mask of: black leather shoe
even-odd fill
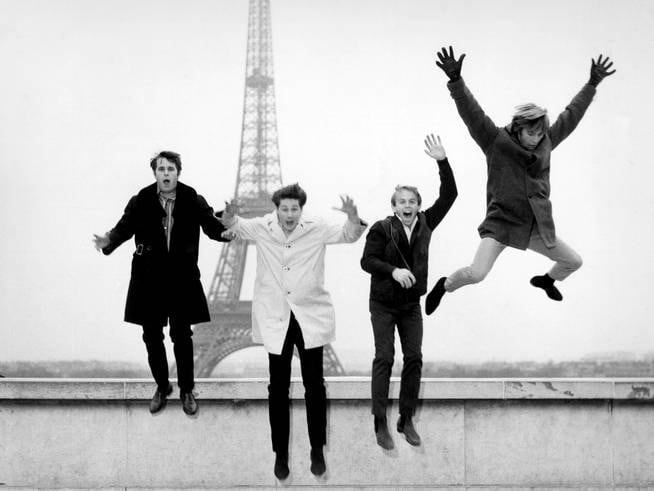
[[[169,384],[166,390],[163,392],[157,389],[153,396],[151,400],[149,409],[152,414],[154,414],[165,408],[167,401],[167,397],[171,394],[173,389],[171,384]]]
[[[439,305],[442,298],[446,291],[444,286],[446,279],[445,277],[441,277],[433,288],[428,294],[426,298],[425,307],[425,311],[427,315],[431,315],[436,309]]]
[[[554,285],[554,280],[547,274],[545,275],[531,277],[530,284],[535,287],[543,289],[549,298],[555,301],[560,301],[563,299],[562,295],[558,289]]]
[[[394,447],[394,443],[391,436],[387,425],[387,421],[385,417],[375,417],[374,425],[377,444],[386,450],[392,450]]]
[[[311,463],[310,470],[315,476],[319,476],[323,475],[326,471],[326,466],[324,458],[322,446],[316,448],[312,448],[310,453]]]
[[[198,404],[192,392],[185,392],[180,394],[180,398],[182,403],[182,408],[184,412],[188,415],[195,415],[198,410]]]
[[[421,443],[421,439],[414,427],[410,416],[400,416],[397,425],[397,430],[399,433],[403,433],[407,442],[413,446],[419,446]]]
[[[274,474],[279,480],[283,480],[287,478],[290,473],[288,465],[288,454],[282,454],[278,452],[276,455],[274,467]]]

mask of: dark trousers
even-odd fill
[[[169,334],[174,346],[174,351],[177,368],[179,392],[191,392],[194,387],[194,373],[192,331],[190,325],[184,322],[179,322],[171,317]],[[168,362],[163,341],[164,340],[163,325],[144,325],[142,338],[145,343],[148,355],[148,362],[154,379],[160,391],[165,391],[169,384]]]
[[[305,398],[308,430],[311,447],[316,449],[326,444],[326,394],[323,375],[323,346],[305,350],[301,329],[292,312],[289,326],[282,350],[281,355],[269,354],[269,365],[270,383],[268,387],[269,397],[269,417],[271,429],[272,448],[275,453],[288,454],[289,430],[289,394],[291,370],[291,362],[295,346],[297,346],[300,360],[302,378],[305,391]]]
[[[419,303],[413,303],[398,307],[391,307],[375,301],[370,301],[370,309],[375,345],[375,357],[372,364],[372,380],[371,384],[372,400],[372,413],[378,417],[386,417],[386,412],[391,372],[394,359],[394,334],[396,325],[400,338],[404,362],[401,376],[401,381],[399,405],[400,415],[411,416],[414,412],[417,405],[420,383],[422,364],[422,354],[421,349],[423,333],[422,316]]]

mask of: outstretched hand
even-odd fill
[[[602,54],[600,54],[597,60],[591,59],[592,63],[590,71],[590,78],[588,83],[596,87],[605,77],[612,75],[616,71],[615,69],[610,71],[609,70],[613,64],[610,60],[608,56],[603,60],[602,58]]]
[[[100,251],[109,245],[110,241],[107,233],[102,236],[96,235],[98,234],[93,234],[93,240],[94,246],[96,250]]]
[[[452,46],[449,46],[449,51],[444,47],[437,54],[439,61],[435,62],[437,66],[443,70],[452,82],[461,79],[461,74],[462,62],[466,55],[462,54],[458,60],[455,58]]]
[[[341,203],[341,207],[333,207],[333,209],[347,214],[348,220],[354,223],[358,224],[360,220],[358,214],[358,210],[351,197],[347,195],[340,195]]]
[[[438,161],[446,159],[446,153],[441,141],[440,136],[437,136],[435,139],[433,134],[431,134],[426,136],[424,142],[427,148],[424,150],[426,154]]]

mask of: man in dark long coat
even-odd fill
[[[210,320],[206,299],[202,288],[198,266],[199,228],[210,238],[217,241],[228,241],[221,236],[225,229],[203,197],[192,188],[178,181],[181,165],[180,154],[164,151],[155,156],[150,163],[156,182],[144,188],[131,198],[122,217],[113,229],[102,236],[94,235],[95,248],[107,255],[134,235],[136,249],[133,256],[131,275],[125,310],[124,321],[141,325],[149,363],[157,388],[150,405],[150,411],[154,414],[165,407],[167,398],[172,392],[164,343],[163,327],[169,322],[177,368],[180,396],[184,412],[190,415],[197,413],[198,406],[194,396],[193,350],[191,325]]]
[[[555,233],[550,196],[550,154],[576,127],[584,115],[595,94],[597,85],[606,77],[615,72],[609,58],[593,60],[588,81],[551,126],[546,110],[530,103],[518,106],[510,124],[502,128],[495,125],[482,109],[462,79],[461,68],[465,53],[457,61],[451,48],[439,51],[437,64],[449,78],[448,87],[457,109],[469,132],[486,156],[488,176],[487,185],[487,214],[479,229],[481,241],[472,264],[458,270],[449,276],[440,278],[426,299],[426,310],[429,315],[439,304],[443,295],[466,285],[480,282],[486,277],[500,253],[507,247],[532,250],[544,255],[555,262],[549,273],[531,278],[531,285],[543,289],[550,299],[560,301],[563,297],[553,282],[563,280],[583,265],[581,257]]]

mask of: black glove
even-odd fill
[[[609,71],[613,63],[609,61],[608,55],[603,61],[602,59],[602,55],[600,54],[597,60],[597,62],[593,59],[590,71],[590,76],[588,84],[596,87],[604,78],[613,74],[616,70]]]
[[[437,54],[439,61],[436,61],[436,65],[444,71],[449,78],[451,82],[459,80],[461,77],[461,70],[463,59],[467,56],[463,53],[457,61],[454,56],[453,49],[450,45],[449,54],[445,46]]]

